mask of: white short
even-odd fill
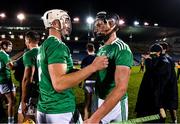
[[[30,110],[30,108],[33,113],[31,114],[36,115],[37,108],[36,104],[35,106],[28,106],[28,110],[26,114],[28,114]],[[21,101],[19,105],[18,112],[20,114],[22,114],[22,106]],[[28,104],[27,103],[27,105],[28,105]]]
[[[45,123],[50,124],[67,124],[74,123],[71,121],[73,117],[73,112],[64,113],[60,114],[46,114],[39,111],[37,111],[37,124],[41,124]],[[83,122],[80,114],[79,113],[79,118],[76,124],[82,124]]]
[[[16,91],[15,85],[14,84],[6,83],[4,84],[0,84],[0,92],[1,94],[5,94],[10,92],[13,91],[13,92]]]
[[[100,121],[104,124],[106,124],[112,122],[118,122],[128,120],[128,97],[124,99],[119,102],[118,103],[105,117]],[[100,107],[104,101],[105,100],[103,100],[99,98],[98,101],[98,107]]]
[[[19,105],[18,112],[20,114],[22,114],[22,108],[21,101]]]
[[[95,82],[97,81],[93,80],[86,80],[84,83],[84,88],[87,93],[91,93],[91,94],[95,92]]]

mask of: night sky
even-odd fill
[[[85,18],[89,15],[95,16],[96,13],[103,10],[117,13],[120,17],[124,18],[129,25],[133,23],[134,20],[138,20],[143,22],[146,21],[151,23],[155,23],[155,22],[162,26],[172,27],[176,27],[180,28],[180,0],[108,0],[74,0],[1,0],[0,7],[0,12],[6,12],[7,16],[10,18],[15,18],[17,12],[23,12],[29,15],[30,16],[42,16],[45,11],[51,9],[62,9],[67,10],[71,17],[79,16],[80,17],[85,19]]]

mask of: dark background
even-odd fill
[[[94,16],[98,11],[103,11],[101,10],[107,11],[114,12],[118,13],[121,17],[125,19],[128,25],[132,25],[133,21],[136,20],[143,21],[141,22],[147,21],[150,23],[157,23],[161,26],[168,27],[179,27],[180,29],[180,0],[105,0],[53,0],[1,0],[0,7],[0,12],[6,12],[6,13],[9,18],[16,18],[16,13],[21,12],[21,11],[27,14],[31,17],[31,16],[39,18],[39,17],[43,15],[44,12],[50,9],[63,9],[68,11],[71,17],[75,17],[76,16],[80,17],[82,21],[85,20],[88,15],[90,15]]]

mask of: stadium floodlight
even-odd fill
[[[42,35],[41,40],[44,40],[46,38],[43,36]]]
[[[79,17],[75,17],[74,19],[73,17],[73,22],[75,23],[79,23],[80,20]]]
[[[86,21],[88,25],[88,43],[90,39],[90,32],[92,25],[93,22],[94,24],[94,18],[90,16],[88,17],[87,17]]]
[[[19,38],[22,39],[25,37],[23,35],[19,35]]]
[[[138,21],[134,21],[134,25],[137,26],[139,25],[139,22]]]
[[[125,23],[126,22],[122,19],[120,19],[119,22],[120,25],[124,25]]]
[[[166,41],[167,39],[168,38],[163,38],[163,41]]]
[[[14,35],[10,35],[11,39],[14,39],[16,37]]]
[[[144,22],[144,26],[148,26],[150,24],[148,22]]]
[[[94,21],[94,20],[90,15],[89,17],[87,17],[86,21],[90,26]]]
[[[70,39],[70,37],[66,37],[66,40],[69,41]]]
[[[24,13],[18,13],[17,15],[17,19],[20,20],[21,23],[24,19],[25,20],[26,17]]]
[[[3,34],[1,36],[2,39],[6,38],[6,36],[7,35]]]
[[[79,38],[77,36],[74,38],[76,42],[77,41],[78,41]]]
[[[157,27],[158,25],[158,23],[153,23],[155,24],[153,25]]]
[[[91,41],[94,41],[96,39],[93,37],[91,37]]]
[[[6,14],[4,13],[0,13],[0,18],[2,18],[2,19],[6,17]]]

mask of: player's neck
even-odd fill
[[[105,42],[105,45],[108,45],[112,43],[117,37],[115,32],[113,33],[112,33],[108,40]]]
[[[49,29],[49,35],[52,35],[56,37],[60,40],[62,39],[61,36],[60,32],[54,29],[55,28],[50,28],[52,29]]]
[[[29,48],[31,51],[33,48],[37,48],[38,46],[38,44],[32,44]]]

